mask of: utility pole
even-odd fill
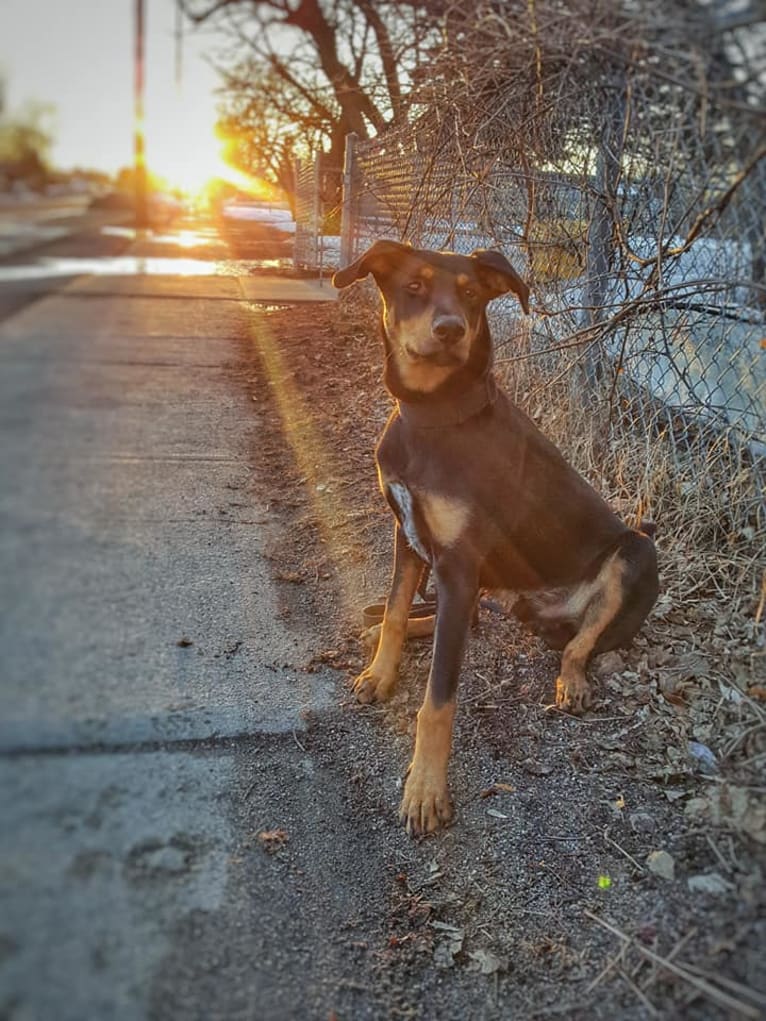
[[[135,223],[137,231],[148,229],[147,176],[145,146],[144,117],[144,45],[145,23],[145,0],[135,0],[135,37],[134,60],[134,132],[135,184]]]
[[[179,93],[182,87],[183,69],[183,12],[181,0],[176,0],[175,7],[175,27],[174,31],[175,41],[175,83]]]

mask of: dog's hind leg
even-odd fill
[[[579,630],[564,648],[560,675],[556,683],[556,702],[559,707],[574,714],[579,714],[589,707],[591,700],[590,688],[586,675],[587,666],[601,636],[618,614],[622,605],[622,563],[616,555],[612,555],[598,575],[599,586],[586,607]]]
[[[390,592],[387,601],[378,646],[372,661],[354,681],[354,690],[359,702],[367,703],[389,699],[396,686],[402,650],[408,631],[409,612],[424,566],[423,562],[410,547],[398,523],[395,530],[394,553],[394,566]]]
[[[556,703],[561,709],[578,714],[590,706],[591,694],[586,675],[587,665],[592,655],[629,644],[656,600],[658,587],[655,549],[650,537],[636,532],[627,534],[617,550],[608,557],[598,574],[593,594],[584,610],[577,632],[564,648],[560,675],[556,683]]]

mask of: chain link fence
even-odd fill
[[[327,270],[337,269],[340,244],[339,231],[339,204],[340,170],[323,154],[318,154],[314,159],[297,161],[295,169],[295,231],[294,264],[296,269],[318,274],[322,278]]]
[[[321,257],[321,216],[319,178],[320,164],[318,160],[296,160],[295,171],[295,233],[294,264],[297,269],[318,269]]]
[[[766,531],[766,117],[730,90],[702,89],[660,78],[647,46],[639,56],[610,53],[593,85],[558,77],[556,104],[567,106],[566,84],[579,85],[570,110],[551,109],[541,83],[510,80],[483,109],[461,110],[459,94],[444,98],[414,123],[370,141],[349,140],[344,201],[344,262],[383,237],[466,253],[486,247],[501,248],[532,287],[532,315],[526,319],[512,300],[496,302],[492,308],[498,369],[517,400],[593,479],[632,515],[653,515],[731,552],[737,584],[762,585]]]

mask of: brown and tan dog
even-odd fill
[[[382,295],[386,386],[398,402],[376,450],[380,485],[396,517],[394,570],[377,652],[354,686],[361,702],[385,701],[395,688],[411,603],[426,564],[432,569],[438,604],[432,663],[424,700],[418,715],[414,755],[407,775],[400,815],[410,834],[429,833],[450,820],[452,813],[447,778],[458,682],[465,644],[480,588],[520,591],[513,611],[554,648],[563,649],[561,672],[556,684],[556,701],[562,709],[579,714],[591,701],[585,669],[592,655],[630,643],[659,593],[655,551],[650,535],[629,529],[528,418],[497,387],[491,372],[492,344],[485,312],[488,301],[512,291],[528,312],[528,288],[500,251],[476,251],[470,256],[421,250],[392,241],[379,241],[353,264],[336,273],[332,282],[340,289],[372,273]]]

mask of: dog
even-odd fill
[[[563,650],[555,701],[562,710],[579,715],[592,699],[585,671],[592,655],[630,644],[658,595],[657,560],[650,527],[637,531],[626,526],[526,415],[499,389],[492,372],[492,343],[486,313],[489,301],[513,292],[527,314],[530,289],[501,252],[481,249],[467,255],[416,249],[407,244],[384,239],[333,276],[333,285],[342,289],[371,274],[383,298],[382,330],[385,353],[384,383],[397,402],[375,452],[381,489],[395,516],[393,576],[375,656],[353,683],[357,699],[364,703],[386,701],[395,689],[411,604],[424,570],[431,568],[437,603],[434,648],[424,700],[418,713],[414,751],[405,782],[399,817],[411,835],[425,835],[450,822],[453,812],[447,778],[459,675],[476,601],[481,589],[512,590],[520,594],[513,608],[518,617],[552,647]]]

